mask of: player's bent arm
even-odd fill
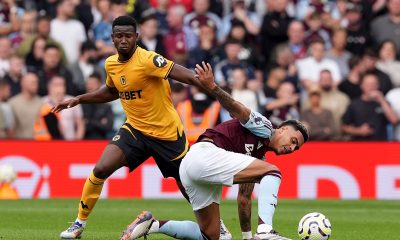
[[[117,89],[103,85],[102,87],[97,90],[93,92],[80,95],[76,97],[79,101],[79,103],[104,103],[109,102],[115,100],[119,98],[119,94]]]
[[[183,83],[196,86],[197,87],[205,92],[209,92],[208,90],[204,88],[204,87],[199,81],[194,72],[178,64],[174,64],[174,65],[171,70],[171,71],[168,76],[169,77],[173,79],[182,83]]]
[[[239,187],[238,195],[237,196],[238,212],[240,223],[241,228],[242,232],[247,232],[251,231],[251,207],[252,201],[251,197],[254,187],[255,183],[247,183],[243,184],[240,184]]]
[[[103,103],[112,101],[118,98],[119,96],[118,92],[116,88],[107,87],[106,85],[103,86],[94,92],[83,94],[84,95],[79,95],[73,98],[58,104],[52,109],[52,111],[57,113],[64,109],[73,107],[79,104],[84,103]]]

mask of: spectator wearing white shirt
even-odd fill
[[[339,68],[336,62],[325,57],[325,51],[324,42],[320,40],[316,40],[310,44],[311,56],[304,59],[297,60],[296,64],[298,71],[298,75],[303,87],[307,90],[311,85],[317,83],[319,79],[320,73],[323,70],[328,70],[331,72],[335,86],[341,81],[341,77]]]
[[[57,14],[56,18],[51,21],[51,29],[50,36],[61,44],[65,52],[67,59],[68,63],[72,63],[77,61],[79,56],[81,44],[86,41],[86,34],[85,29],[82,23],[77,20],[71,19],[74,14],[74,4],[72,0],[62,0],[57,7]]]

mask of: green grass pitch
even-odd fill
[[[280,200],[274,219],[274,227],[284,235],[297,240],[297,225],[302,216],[310,212],[316,211],[325,214],[330,220],[332,224],[332,240],[361,240],[376,239],[383,240],[400,239],[400,201],[350,201],[328,200],[309,201],[291,200]],[[58,239],[59,233],[67,227],[75,219],[78,203],[78,199],[69,199],[67,200],[34,200],[0,201],[0,240],[35,239]],[[188,203],[182,200],[133,200],[125,199],[121,200],[100,200],[90,218],[82,239],[119,239],[122,231],[127,224],[131,222],[142,209],[151,210],[157,219],[194,220],[194,216]],[[223,220],[232,233],[235,239],[241,239],[241,233],[238,220],[236,201],[224,201],[221,206]],[[256,201],[253,201],[253,234],[256,226],[257,206]],[[171,239],[162,235],[150,235],[148,240],[165,239]]]

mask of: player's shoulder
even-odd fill
[[[118,54],[113,54],[115,55],[112,55],[107,58],[106,57],[105,64],[106,66],[113,63],[117,63],[118,61]]]
[[[142,48],[138,47],[138,51],[139,50],[137,55],[139,59],[139,61],[148,66],[149,65],[154,65],[155,67],[162,68],[167,65],[168,61],[168,60],[164,58],[161,54],[158,53],[153,51],[149,51]]]

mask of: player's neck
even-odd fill
[[[129,60],[132,56],[137,48],[137,44],[130,52],[126,53],[118,53],[119,57],[118,55],[118,60],[121,62],[125,62]]]

